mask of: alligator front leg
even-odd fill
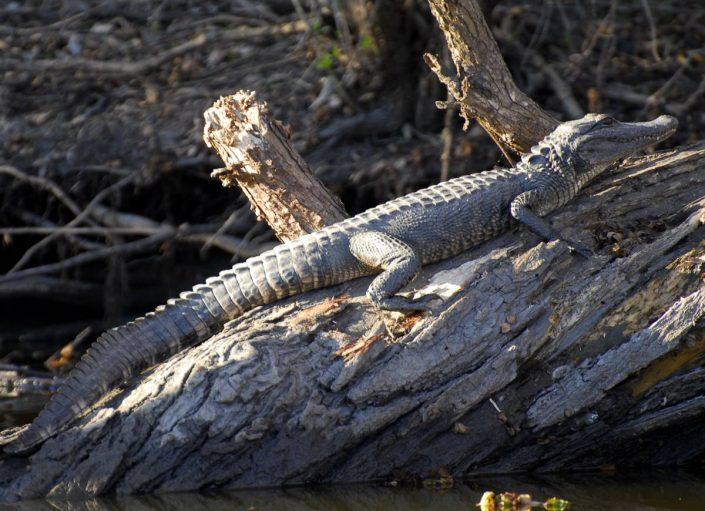
[[[355,258],[369,267],[383,270],[371,283],[366,294],[374,306],[382,310],[408,311],[429,310],[429,297],[416,301],[395,295],[398,291],[415,279],[419,272],[422,264],[420,258],[413,248],[400,239],[379,231],[368,231],[357,234],[350,239],[349,250]]]
[[[593,255],[592,250],[580,243],[569,239],[565,237],[540,216],[535,213],[533,209],[545,208],[550,205],[552,200],[555,201],[555,192],[545,192],[539,189],[535,189],[523,193],[517,196],[511,203],[511,213],[513,217],[536,234],[546,240],[560,240],[564,242],[569,246],[571,250],[576,252],[582,256],[588,258]],[[549,211],[554,208],[548,207]]]

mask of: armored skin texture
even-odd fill
[[[225,323],[256,307],[294,295],[375,274],[367,292],[369,300],[379,309],[416,310],[427,308],[426,304],[407,300],[397,295],[398,291],[414,279],[422,266],[453,256],[496,236],[519,222],[546,240],[562,239],[583,256],[590,256],[589,249],[562,238],[542,217],[569,201],[590,180],[624,158],[673,134],[678,124],[674,118],[665,115],[644,123],[621,123],[606,115],[589,114],[581,119],[564,123],[538,144],[514,168],[493,170],[457,178],[401,197],[237,264],[142,317],[106,332],[93,344],[35,420],[3,449],[6,454],[15,454],[30,450],[58,432],[87,410],[109,390],[144,369],[185,348],[201,342],[221,329]]]

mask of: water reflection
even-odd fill
[[[0,399],[0,430],[2,430],[30,422],[34,419],[46,402],[48,396],[28,395],[30,396],[16,397],[8,399]]]
[[[61,510],[74,511],[179,511],[185,510],[232,511],[236,510],[263,511],[392,511],[400,510],[417,511],[466,511],[474,509],[484,490],[530,493],[535,500],[544,500],[552,496],[567,498],[572,502],[572,509],[578,511],[636,511],[657,510],[700,511],[705,509],[705,479],[687,473],[671,472],[636,477],[600,476],[522,478],[512,477],[485,478],[468,482],[448,490],[436,491],[423,488],[389,487],[374,485],[354,485],[319,488],[300,488],[253,490],[210,493],[189,493],[134,496],[112,496],[82,501],[33,501],[4,506],[0,508],[27,511]]]

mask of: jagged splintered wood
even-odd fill
[[[525,152],[548,134],[557,126],[558,122],[521,91],[514,82],[490,29],[476,0],[428,0],[431,10],[443,32],[459,77],[450,77],[446,75],[436,57],[426,53],[425,59],[430,68],[447,87],[455,100],[459,103],[461,114],[467,123],[475,118],[489,134],[509,159],[514,154]]]
[[[315,176],[305,161],[291,145],[288,131],[279,121],[270,118],[267,102],[258,100],[254,91],[239,91],[233,95],[219,98],[205,113],[204,139],[207,145],[215,149],[225,163],[225,168],[214,171],[213,175],[221,179],[224,186],[239,185],[259,219],[267,222],[281,241],[286,242],[347,218],[341,201],[329,192]]]

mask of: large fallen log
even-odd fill
[[[705,142],[678,150],[636,159],[587,188],[576,200],[549,218],[574,238],[593,243],[598,255],[587,260],[570,255],[562,243],[545,243],[519,229],[451,260],[427,268],[414,288],[421,293],[436,292],[446,297],[431,314],[419,317],[385,316],[387,329],[363,297],[368,278],[256,309],[228,325],[222,333],[154,368],[109,397],[67,430],[46,442],[33,456],[0,461],[1,498],[179,490],[417,477],[441,466],[454,474],[585,469],[604,465],[683,464],[701,459],[705,438],[700,425],[705,407],[705,369],[699,366],[705,351],[702,318],[705,308],[702,279],[705,202]]]

